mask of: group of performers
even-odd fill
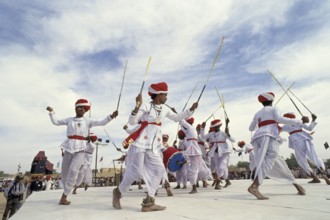
[[[165,81],[149,85],[148,91],[151,101],[143,102],[141,92],[135,99],[135,106],[128,119],[128,124],[135,127],[131,130],[125,129],[129,135],[123,143],[124,148],[128,149],[126,156],[126,168],[123,178],[118,187],[113,189],[113,198],[112,204],[115,209],[121,209],[121,199],[124,193],[128,191],[132,183],[139,180],[144,180],[148,196],[142,200],[142,212],[165,210],[166,206],[156,205],[155,199],[160,183],[164,184],[168,196],[173,196],[167,177],[169,171],[164,156],[164,152],[175,147],[182,153],[184,160],[175,174],[178,184],[176,188],[180,188],[181,183],[185,188],[188,180],[192,188],[190,194],[197,193],[198,181],[202,181],[205,188],[208,184],[207,180],[214,179],[214,189],[220,189],[222,180],[227,188],[231,183],[228,177],[228,168],[231,150],[227,140],[234,144],[235,140],[229,131],[229,118],[225,118],[225,128],[221,130],[222,122],[219,118],[211,121],[208,133],[206,130],[206,121],[194,127],[193,113],[198,107],[198,102],[194,103],[190,108],[180,113],[175,112],[165,104],[167,100],[168,87]],[[258,190],[266,177],[286,181],[293,184],[299,195],[305,195],[305,189],[296,182],[286,163],[279,155],[279,146],[282,140],[279,134],[284,131],[289,133],[289,147],[293,148],[299,165],[313,178],[312,183],[320,183],[319,179],[309,165],[308,160],[317,166],[327,184],[330,184],[326,174],[324,164],[317,154],[313,145],[311,135],[303,129],[310,130],[316,126],[316,116],[312,114],[312,123],[308,125],[309,119],[305,116],[300,119],[296,119],[293,113],[281,115],[276,107],[272,106],[275,96],[271,91],[259,95],[258,100],[262,105],[262,109],[255,114],[248,130],[254,133],[250,143],[238,142],[239,149],[235,151],[249,153],[250,169],[254,171],[254,180],[247,190],[258,199],[262,200],[269,199]],[[90,108],[88,101],[80,98],[75,104],[76,116],[60,120],[56,118],[52,107],[47,107],[53,125],[67,125],[67,138],[61,146],[64,151],[61,173],[64,187],[64,191],[59,202],[60,205],[70,205],[67,197],[73,189],[76,194],[76,188],[81,182],[90,162],[96,136],[90,133],[90,129],[95,126],[104,126],[119,115],[117,110],[110,115],[98,120],[83,116]],[[162,123],[165,117],[175,122],[179,122],[181,128],[178,133],[179,141],[178,146],[168,146],[168,135],[162,133]]]

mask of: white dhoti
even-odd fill
[[[83,182],[86,185],[91,186],[92,184],[92,171],[90,167],[85,165],[86,166],[81,167],[81,168],[78,175],[76,183],[76,186],[78,186],[82,184]]]
[[[211,179],[212,177],[210,170],[208,168],[200,155],[190,155],[192,156],[188,156],[187,175],[188,180],[190,181],[191,185],[193,185],[197,183],[197,178],[199,177],[203,180]]]
[[[64,189],[64,194],[67,195],[70,193],[76,183],[79,171],[83,164],[84,164],[85,152],[70,153],[66,151],[64,154],[62,161],[61,175]]]
[[[279,147],[279,141],[272,137],[268,136],[263,136],[253,140],[252,144],[254,148],[255,160],[256,169],[255,174],[255,178],[258,178],[258,182],[260,185],[267,176],[272,179],[280,181],[290,182],[291,183],[295,183],[295,180],[285,161],[278,155]]]
[[[221,155],[220,155],[217,153],[215,153],[214,156],[214,160],[216,168],[217,176],[223,179],[227,179],[228,177],[228,168],[229,160],[230,156],[229,153],[224,153]]]
[[[313,171],[308,163],[308,158],[318,169],[325,170],[325,166],[323,162],[318,156],[312,143],[309,139],[303,140],[305,139],[302,139],[295,141],[294,144],[295,157],[299,165],[306,173],[310,175]]]
[[[184,185],[188,184],[187,183],[187,164],[183,164],[183,165],[179,170],[175,172],[176,177],[176,181],[179,186],[182,183]]]
[[[149,196],[154,197],[159,185],[162,178],[165,172],[165,168],[164,167],[163,162],[159,153],[155,153],[151,150],[138,148],[133,145],[129,148],[128,154],[131,161],[127,165],[125,173],[122,181],[119,186],[119,189],[122,193],[127,191],[132,183],[138,179],[143,179],[147,188],[148,194]]]

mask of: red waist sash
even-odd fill
[[[250,153],[253,149],[254,148],[250,149],[246,152]]]
[[[216,142],[211,142],[211,144],[220,143],[226,143],[226,141],[214,141]]]
[[[191,141],[191,140],[195,141],[199,141],[195,138],[191,138],[187,139],[187,141]]]
[[[302,132],[302,130],[295,130],[289,133],[290,135],[295,133]]]
[[[258,122],[258,127],[260,127],[272,124],[276,124],[278,123],[274,120],[267,120],[263,121],[262,120],[259,124]]]
[[[70,139],[83,140],[87,140],[87,138],[83,136],[75,135],[71,135],[73,136],[66,136]]]
[[[143,121],[141,124],[140,128],[128,136],[122,143],[122,144],[125,150],[126,149],[127,149],[129,145],[130,144],[134,142],[139,136],[140,134],[145,128],[147,126],[150,124],[157,125],[157,126],[161,126],[161,123],[151,122]]]

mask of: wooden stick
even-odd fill
[[[126,60],[124,71],[122,81],[121,88],[118,101],[116,110],[118,110],[121,97],[123,87],[126,73],[127,65],[128,61]]]
[[[275,104],[274,106],[276,106],[278,103],[286,94],[295,83],[294,81],[290,86],[282,95]]]
[[[211,75],[212,75],[213,70],[216,62],[219,55],[224,41],[224,37],[223,36],[219,47],[215,58],[212,65],[211,69],[209,73],[206,81],[198,98],[197,103],[198,103],[202,95],[209,80]]]
[[[140,92],[141,95],[143,90],[143,89],[148,73],[148,71],[151,60],[151,56],[150,55],[147,65],[146,70],[144,76],[144,80],[141,87]]]
[[[273,73],[269,70],[267,70],[270,74],[272,77],[284,91],[286,91],[285,89],[281,84],[276,78]],[[289,98],[297,110],[300,114],[302,117],[303,115],[297,106],[288,93],[286,93]]]

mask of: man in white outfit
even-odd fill
[[[188,179],[187,174],[187,163],[184,163],[180,169],[175,172],[175,174],[177,185],[174,189],[179,189],[182,187],[179,185],[183,184],[182,189],[187,189],[187,183]],[[182,130],[179,130],[178,132],[178,136],[179,142],[177,147],[175,144],[175,148],[182,152],[186,149],[184,144],[185,134]]]
[[[173,194],[170,188],[170,185],[168,177],[169,172],[164,163],[165,168],[165,172],[161,181],[163,186],[165,189],[167,193],[167,196],[173,196]],[[163,152],[170,147],[172,147],[168,144],[169,136],[168,134],[164,134],[163,133],[162,138],[163,147],[161,148],[160,149],[161,152],[160,153],[162,159],[164,162],[164,159]]]
[[[270,199],[260,193],[259,188],[266,176],[273,179],[282,180],[292,183],[298,191],[298,195],[305,195],[305,190],[300,185],[296,183],[294,178],[285,161],[278,155],[281,139],[279,133],[278,123],[296,125],[302,125],[309,118],[305,117],[300,120],[290,119],[282,117],[276,108],[272,106],[275,95],[271,92],[259,94],[258,99],[264,107],[256,113],[249,127],[250,132],[255,131],[251,141],[254,148],[256,169],[254,181],[247,191],[254,195],[257,199],[261,200]]]
[[[155,84],[151,84],[148,89],[148,93],[151,97],[151,102],[142,103],[142,96],[140,93],[136,98],[136,105],[129,118],[128,124],[135,125],[141,122],[141,127],[124,141],[132,143],[129,148],[128,153],[131,161],[127,167],[123,179],[118,188],[113,189],[113,207],[116,209],[121,209],[120,199],[123,193],[127,191],[132,182],[133,182],[137,179],[144,179],[147,190],[147,197],[142,202],[142,210],[143,212],[164,210],[166,207],[155,204],[155,200],[154,197],[160,182],[165,172],[165,168],[160,153],[160,148],[163,148],[162,139],[161,124],[164,118],[166,117],[174,121],[179,121],[192,115],[198,104],[194,103],[190,109],[178,114],[173,113],[171,109],[164,105],[167,99],[168,87],[165,82]]]
[[[312,121],[309,125],[305,124],[300,126],[292,125],[284,125],[281,130],[289,133],[289,148],[294,149],[295,155],[297,162],[302,169],[309,175],[314,179],[308,183],[320,183],[320,179],[318,178],[316,174],[310,166],[308,160],[314,164],[315,164],[317,168],[321,171],[323,178],[328,185],[330,185],[330,182],[327,176],[324,163],[321,159],[317,154],[313,143],[312,142],[313,139],[311,135],[304,130],[311,131],[313,130],[317,123],[315,121],[317,117],[316,115],[312,114]],[[292,111],[283,115],[284,117],[293,119],[297,117],[295,115]]]
[[[214,158],[216,170],[217,175],[219,179],[216,180],[216,184],[215,189],[220,189],[220,180],[222,179],[226,181],[225,187],[232,185],[228,177],[228,169],[231,149],[228,144],[227,141],[235,142],[235,139],[230,135],[228,127],[229,119],[226,119],[226,126],[225,131],[221,131],[219,127],[223,124],[220,119],[216,119],[211,122],[212,133],[205,134],[205,130],[206,122],[203,122],[201,128],[201,138],[204,140],[209,140],[211,148],[209,152],[209,156]]]
[[[254,157],[255,158],[254,154],[253,147],[251,144],[247,143],[244,142],[244,141],[240,141],[236,144],[241,148],[239,149],[234,149],[235,151],[239,153],[239,157],[243,151],[244,153],[249,155],[249,159],[250,165],[249,163],[249,168],[251,171],[252,172],[254,170],[255,166],[255,161]]]
[[[190,182],[192,186],[192,190],[188,194],[193,194],[197,193],[197,187],[196,185],[198,176],[200,176],[204,182],[205,181],[212,178],[212,175],[210,170],[206,165],[202,157],[202,152],[198,144],[197,134],[197,130],[193,127],[194,117],[190,117],[180,121],[181,129],[185,134],[184,144],[185,146],[185,151],[182,151],[188,162],[187,165],[187,175]]]
[[[198,124],[196,127],[196,129],[198,137],[198,144],[202,152],[202,157],[207,166],[210,167],[210,159],[208,155],[207,156],[208,149],[209,151],[209,146],[207,142],[202,140],[200,134],[201,124]]]
[[[85,154],[84,165],[80,168],[79,172],[75,186],[73,190],[73,194],[74,194],[78,193],[76,192],[79,186],[83,183],[84,185],[85,191],[86,191],[88,187],[92,185],[92,171],[91,166],[93,158],[93,155],[95,147],[94,141],[95,143],[97,140],[97,136],[93,133],[91,133],[89,134],[90,142],[86,144],[88,145],[86,147]]]
[[[54,112],[52,107],[47,107],[51,121],[53,124],[58,126],[63,125],[67,125],[67,138],[61,145],[61,147],[64,151],[62,162],[61,175],[63,183],[64,191],[61,198],[59,202],[60,205],[68,205],[71,203],[67,199],[68,194],[70,193],[76,183],[77,178],[79,170],[84,163],[85,153],[87,143],[90,141],[89,136],[89,129],[95,126],[103,126],[110,122],[114,118],[118,115],[118,110],[114,111],[112,114],[100,119],[85,118],[84,115],[90,108],[89,102],[85,99],[78,99],[75,104],[75,108],[76,116],[63,119],[57,119]]]

